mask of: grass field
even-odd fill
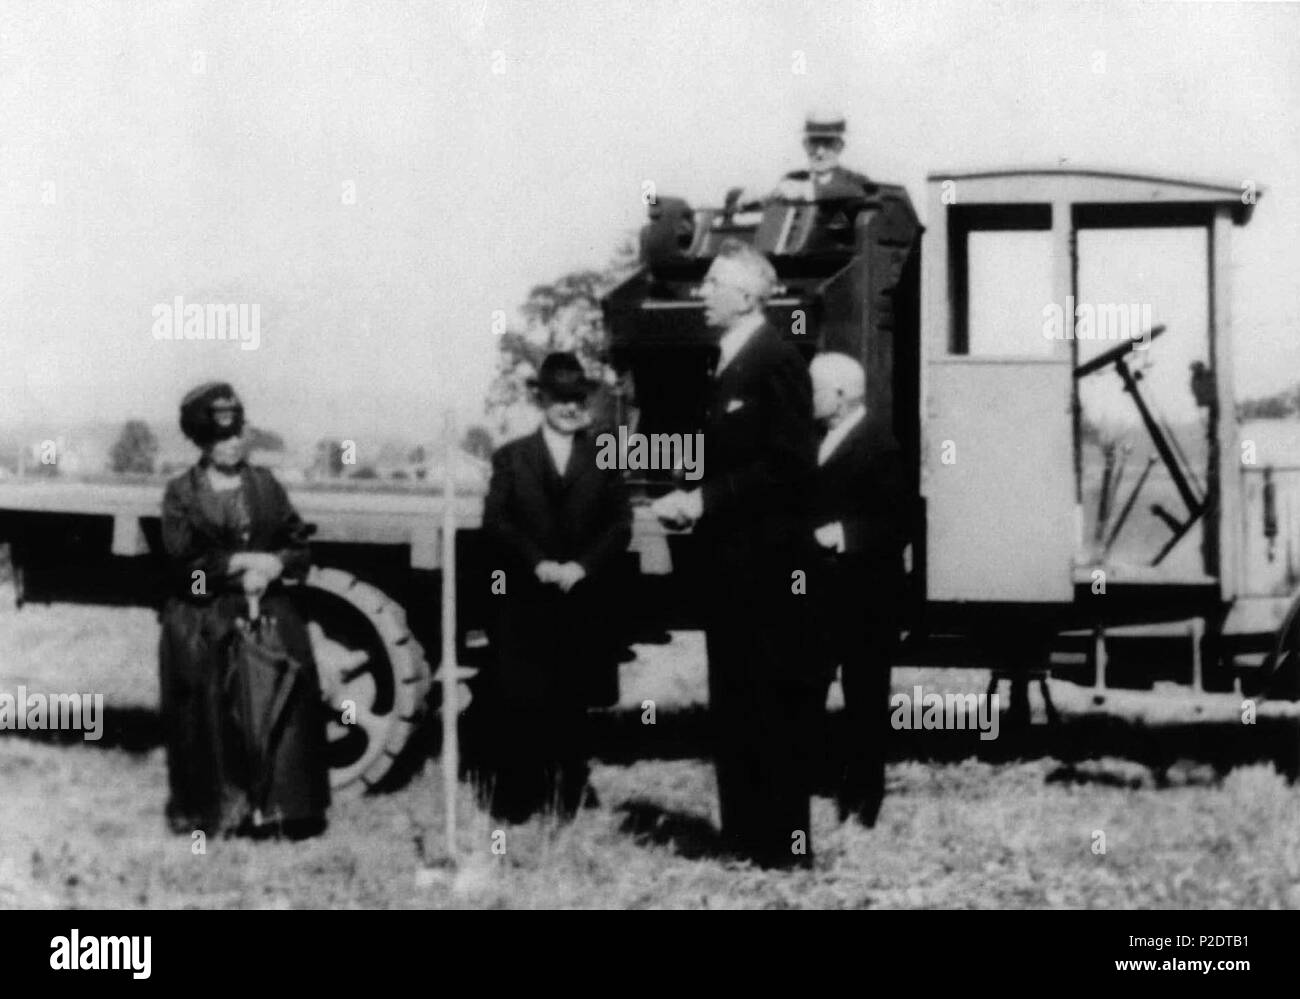
[[[325,835],[303,843],[209,841],[198,854],[191,839],[163,831],[164,757],[156,742],[156,619],[146,610],[61,605],[14,610],[0,602],[0,688],[102,692],[113,716],[102,743],[40,741],[0,732],[0,907],[469,907],[836,908],[1151,907],[1300,908],[1300,788],[1288,785],[1266,762],[1212,767],[1177,749],[1154,770],[1140,753],[1079,760],[1070,731],[1045,732],[1032,751],[1017,755],[970,737],[931,755],[915,739],[894,754],[882,819],[873,831],[838,823],[830,799],[814,798],[814,871],[770,874],[714,855],[714,777],[696,747],[705,669],[698,634],[678,634],[670,645],[640,647],[638,660],[623,667],[623,702],[629,715],[644,696],[655,698],[664,724],[633,742],[609,738],[592,775],[602,804],[561,829],[542,819],[497,831],[462,787],[457,868],[444,865],[442,793],[435,762],[396,792],[336,803]],[[983,677],[899,668],[894,687],[982,689]],[[602,729],[620,730],[617,711]]]

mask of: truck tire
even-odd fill
[[[320,679],[322,697],[328,713],[327,732],[331,790],[336,797],[358,794],[381,783],[410,746],[425,710],[432,676],[422,646],[411,635],[403,608],[377,588],[340,569],[313,567],[294,597],[307,622]]]

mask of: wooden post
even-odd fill
[[[455,415],[448,409],[445,422],[442,540],[441,617],[442,650],[440,671],[442,691],[442,749],[441,753],[447,854],[452,864],[457,862],[456,837],[456,813],[459,757],[458,744],[457,664],[456,571],[456,493],[454,460],[456,455]]]
[[[1203,547],[1206,574],[1218,576],[1221,600],[1232,601],[1242,588],[1245,523],[1242,514],[1242,491],[1241,452],[1235,404],[1233,366],[1233,313],[1231,305],[1233,218],[1230,206],[1217,206],[1209,230],[1209,275],[1210,313],[1209,360],[1215,379],[1215,398],[1210,410],[1212,433],[1208,441],[1209,461]]]
[[[1204,691],[1202,655],[1202,644],[1205,628],[1205,618],[1191,618],[1188,624],[1189,636],[1192,646],[1193,684],[1193,689],[1199,692]]]
[[[1096,692],[1104,692],[1106,688],[1107,654],[1105,626],[1098,624],[1094,627],[1093,640],[1094,688]]]

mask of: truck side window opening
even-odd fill
[[[993,357],[1049,357],[1054,353],[1053,342],[1044,335],[1044,309],[1053,302],[1052,206],[1044,204],[987,204],[950,207],[948,215],[952,320],[950,354]]]
[[[976,356],[1052,356],[1054,343],[1044,333],[1044,308],[1053,302],[1052,283],[1053,275],[1052,236],[1050,232],[1016,231],[975,231],[968,235],[968,354]]]
[[[1208,241],[1204,227],[1161,228],[1079,228],[1077,235],[1077,306],[1090,310],[1092,338],[1080,337],[1074,344],[1076,363],[1083,364],[1129,339],[1142,343],[1141,334],[1155,326],[1167,326],[1167,332],[1145,348],[1132,351],[1128,364],[1137,374],[1142,396],[1185,468],[1195,493],[1203,498],[1209,475],[1208,412],[1198,404],[1191,387],[1192,364],[1209,365],[1209,293],[1206,281]],[[1187,516],[1186,506],[1162,462],[1155,465],[1115,542],[1106,545],[1127,495],[1156,450],[1133,401],[1114,369],[1105,369],[1075,382],[1079,409],[1081,495],[1086,556],[1124,564],[1148,565],[1172,535],[1167,516],[1182,522]],[[1204,521],[1198,521],[1160,564],[1169,571],[1189,576],[1203,571]],[[1100,495],[1108,484],[1117,495],[1107,502]]]

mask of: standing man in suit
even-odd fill
[[[722,333],[704,431],[707,452],[700,489],[670,493],[654,503],[655,514],[672,525],[695,523],[703,570],[710,713],[715,735],[715,759],[723,836],[732,849],[767,868],[811,865],[809,740],[825,688],[819,658],[809,659],[809,600],[804,582],[816,557],[808,511],[816,449],[808,368],[797,350],[765,318],[763,306],[775,287],[776,273],[764,255],[734,238],[723,241],[699,291],[708,326]]]
[[[900,632],[904,578],[903,558],[910,507],[901,453],[891,434],[867,420],[864,371],[858,361],[842,353],[822,353],[811,364],[815,416],[829,428],[819,447],[814,507],[814,536],[824,555],[817,587],[821,628],[840,667],[844,702],[844,737],[837,749],[837,798],[841,821],[852,818],[869,827],[874,825],[884,796],[891,670]]]
[[[537,432],[502,446],[493,456],[493,472],[484,508],[483,531],[494,548],[493,601],[497,612],[492,635],[497,660],[487,683],[489,733],[486,739],[492,814],[516,823],[551,805],[563,819],[571,817],[587,795],[588,753],[585,732],[587,696],[600,671],[614,668],[614,647],[608,625],[617,565],[631,538],[631,512],[620,471],[596,467],[597,450],[587,436],[587,398],[594,386],[573,353],[551,353],[530,383],[544,418]]]

